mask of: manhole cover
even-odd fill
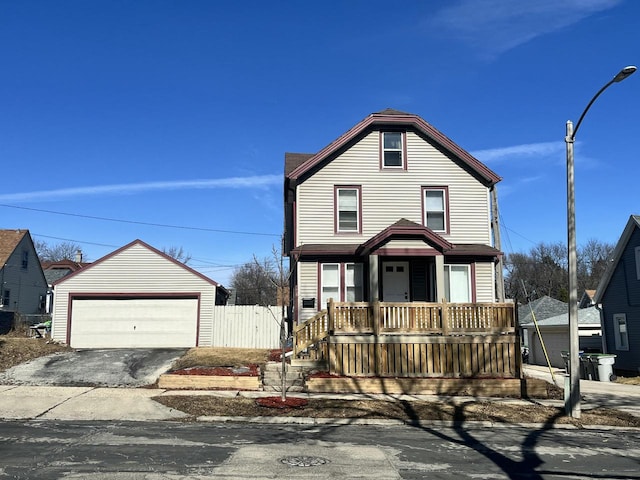
[[[324,465],[331,462],[329,460],[321,457],[305,456],[291,456],[279,459],[281,463],[288,465],[300,467],[310,467]]]

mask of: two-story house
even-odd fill
[[[7,230],[0,230],[0,309],[23,314],[39,314],[44,312],[47,289],[47,284],[30,235],[28,230]]]
[[[417,115],[389,109],[370,115],[316,154],[289,153],[285,155],[285,220],[284,251],[290,256],[290,318],[293,324],[294,356],[328,363],[330,372],[349,376],[409,377],[430,376],[519,378],[520,347],[515,334],[515,309],[513,303],[497,303],[501,251],[495,247],[492,214],[499,176]]]
[[[501,253],[493,245],[490,192],[501,178],[417,115],[391,110],[386,110],[370,115],[316,154],[285,154],[285,251],[290,255],[293,272],[291,277],[292,317],[298,323],[311,317],[325,307],[329,298],[339,301],[438,302],[444,299],[450,302],[494,302],[496,298],[495,265]]]
[[[615,364],[615,369],[623,373],[640,374],[640,215],[631,215],[619,239],[607,268],[597,288],[594,301],[601,309],[600,317],[602,328],[604,352],[616,355]]]

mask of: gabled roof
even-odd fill
[[[359,247],[357,253],[360,254],[368,254],[393,238],[418,238],[423,240],[431,246],[442,252],[453,249],[452,244],[428,228],[403,218],[396,222],[368,240]]]
[[[591,326],[600,328],[600,313],[594,306],[581,309],[578,310],[578,325],[583,326]],[[563,326],[568,326],[568,311],[565,313],[543,319],[536,318],[537,322],[540,327]],[[532,322],[527,325],[531,325],[534,322]]]
[[[363,256],[368,255],[392,239],[417,239],[422,240],[435,249],[446,255],[467,256],[480,256],[496,258],[501,255],[500,251],[488,245],[476,244],[453,244],[428,228],[409,220],[402,218],[361,244],[305,244],[292,250],[293,254],[307,256],[342,255]]]
[[[596,290],[594,301],[597,304],[601,303],[605,292],[608,286],[612,276],[619,262],[622,255],[626,249],[629,241],[635,230],[640,227],[640,215],[631,215],[619,240],[615,248],[611,259],[603,276],[600,281]]]
[[[532,310],[537,322],[545,319],[566,313],[568,314],[568,304],[548,296],[544,296],[540,298],[518,307],[518,311],[519,323],[522,325],[533,323],[533,316],[531,312]]]
[[[83,268],[76,271],[58,280],[53,284],[54,286],[67,281],[67,280],[94,268],[107,260],[136,245],[139,245],[170,261],[184,269],[201,278],[207,282],[225,291],[225,288],[213,280],[163,252],[138,239],[136,239],[130,243],[116,250]]]
[[[28,234],[28,230],[0,230],[0,268],[2,268],[24,237]]]
[[[462,164],[477,175],[487,186],[495,184],[501,180],[499,176],[462,148],[417,115],[390,109],[371,114],[333,142],[314,155],[306,154],[290,154],[289,160],[285,154],[285,175],[288,180],[298,181],[316,167],[330,158],[334,154],[364,133],[377,127],[393,127],[397,126],[409,128],[424,136],[435,145],[448,152]]]

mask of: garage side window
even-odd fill
[[[614,328],[615,342],[615,346],[617,350],[629,351],[626,314],[614,314],[613,317]]]

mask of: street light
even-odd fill
[[[567,182],[567,222],[568,256],[569,299],[568,316],[570,334],[569,373],[569,393],[565,401],[565,409],[573,418],[580,418],[580,409],[579,340],[578,319],[576,233],[575,224],[574,166],[574,154],[573,147],[576,134],[587,112],[591,106],[604,90],[614,83],[617,83],[625,79],[636,71],[636,66],[626,66],[618,74],[598,91],[581,114],[574,130],[572,120],[567,120],[565,140],[566,144]]]

